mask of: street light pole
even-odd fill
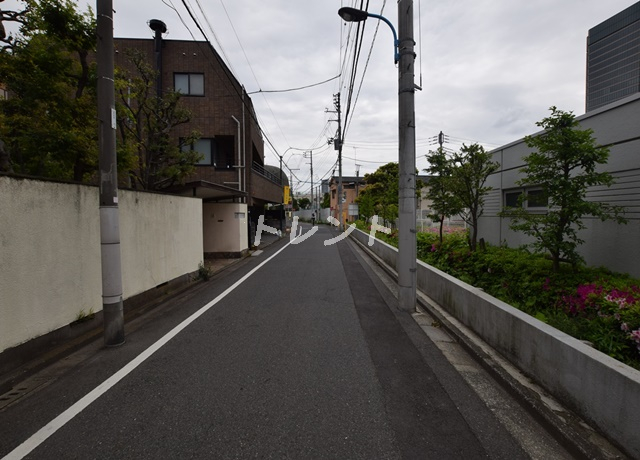
[[[414,313],[416,304],[416,261],[417,257],[416,240],[416,168],[415,145],[415,100],[414,66],[415,58],[413,32],[413,0],[398,0],[398,12],[399,92],[398,98],[399,110],[399,218],[398,241],[398,258],[397,265],[399,292],[399,309]]]
[[[398,66],[399,77],[398,96],[399,120],[399,215],[397,271],[399,292],[398,296],[399,308],[404,311],[414,312],[416,304],[416,261],[417,257],[416,242],[416,210],[415,135],[415,110],[414,97],[416,87],[414,83],[414,63],[415,59],[413,33],[413,0],[398,0],[398,36],[390,21],[382,16],[347,7],[342,8],[337,12],[345,21],[352,22],[365,21],[369,16],[382,20],[391,28],[394,36],[394,58]]]

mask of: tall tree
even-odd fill
[[[435,221],[439,222],[439,237],[441,245],[443,241],[443,229],[445,218],[459,214],[462,210],[462,202],[454,191],[452,176],[455,165],[453,159],[448,157],[444,149],[441,147],[434,151],[430,151],[426,156],[430,166],[424,170],[432,176],[429,182],[428,190],[426,196],[431,202],[430,206],[432,211],[429,217]]]
[[[26,9],[21,12],[3,12],[1,17],[21,23],[19,33],[14,37],[6,37],[4,42],[9,44],[0,50],[0,79],[11,94],[11,98],[0,101],[0,134],[11,157],[11,165],[16,172],[55,178],[80,181],[94,174],[97,164],[97,125],[86,121],[95,119],[96,104],[95,75],[88,59],[89,53],[96,47],[95,22],[92,12],[79,13],[74,2],[70,0],[25,0]]]
[[[491,156],[480,144],[463,145],[459,153],[455,154],[453,159],[454,165],[451,178],[453,193],[462,205],[461,215],[464,220],[471,228],[469,235],[469,246],[472,251],[476,251],[478,231],[478,222],[483,210],[485,196],[493,188],[484,186],[489,175],[496,171],[499,167],[498,163],[491,161]]]
[[[365,174],[364,179],[367,185],[367,187],[359,193],[358,203],[364,203],[365,207],[369,201],[373,206],[373,212],[389,223],[394,222],[398,216],[398,186],[399,168],[397,162],[392,162],[378,168],[374,173]],[[366,210],[360,210],[363,215],[367,214]]]
[[[599,166],[607,163],[609,152],[607,148],[597,145],[591,129],[579,129],[579,124],[572,112],[565,112],[551,106],[551,115],[536,124],[545,131],[539,135],[525,137],[526,145],[536,150],[524,158],[526,166],[519,171],[526,177],[518,181],[517,185],[541,187],[541,195],[534,198],[547,202],[547,211],[543,213],[533,213],[522,207],[526,201],[535,197],[525,189],[519,200],[519,206],[505,209],[501,215],[513,218],[511,228],[535,238],[533,248],[550,253],[554,271],[559,271],[561,261],[568,261],[574,266],[583,260],[576,249],[584,241],[578,237],[578,231],[585,228],[583,220],[587,215],[604,220],[611,219],[624,224],[623,209],[604,202],[591,201],[586,198],[588,187],[599,186],[610,187],[614,182],[610,173],[599,170]]]
[[[123,168],[129,172],[130,186],[147,190],[158,190],[181,182],[195,170],[195,164],[202,158],[202,154],[189,147],[199,138],[199,133],[194,131],[189,135],[176,141],[173,137],[174,128],[190,121],[191,113],[180,105],[180,92],[164,91],[162,97],[158,97],[155,90],[156,72],[140,51],[132,49],[126,52],[132,67],[131,71],[119,69],[116,78],[118,128],[119,143],[118,152]]]

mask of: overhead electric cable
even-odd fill
[[[222,44],[218,38],[201,5],[199,0],[195,0],[202,15],[218,46],[228,65],[234,74],[236,69],[234,69],[230,59],[226,54],[224,48]]]
[[[340,77],[340,75],[336,75],[336,76],[318,83],[308,85],[300,87],[293,88],[280,90],[262,90],[262,89],[255,91],[246,93],[250,95],[252,94],[263,93],[279,93],[296,91],[313,87],[321,85],[327,83],[336,79]]]

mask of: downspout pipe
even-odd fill
[[[236,164],[234,167],[238,170],[238,190],[243,192],[242,173],[243,167],[242,157],[241,144],[242,146],[241,137],[241,124],[239,120],[235,116],[231,115],[231,118],[236,122],[237,126],[238,147],[238,152]]]

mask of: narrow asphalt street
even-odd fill
[[[126,325],[127,342],[119,348],[104,349],[101,343],[92,344],[30,379],[35,389],[13,404],[0,410],[0,457],[46,459],[218,458],[223,459],[265,458],[380,459],[571,458],[519,405],[460,353],[456,367],[410,315],[398,311],[393,293],[352,241],[347,239],[326,247],[324,242],[339,235],[336,230],[322,225],[314,235],[294,245],[286,237]],[[464,378],[461,368],[474,375],[481,393]]]

